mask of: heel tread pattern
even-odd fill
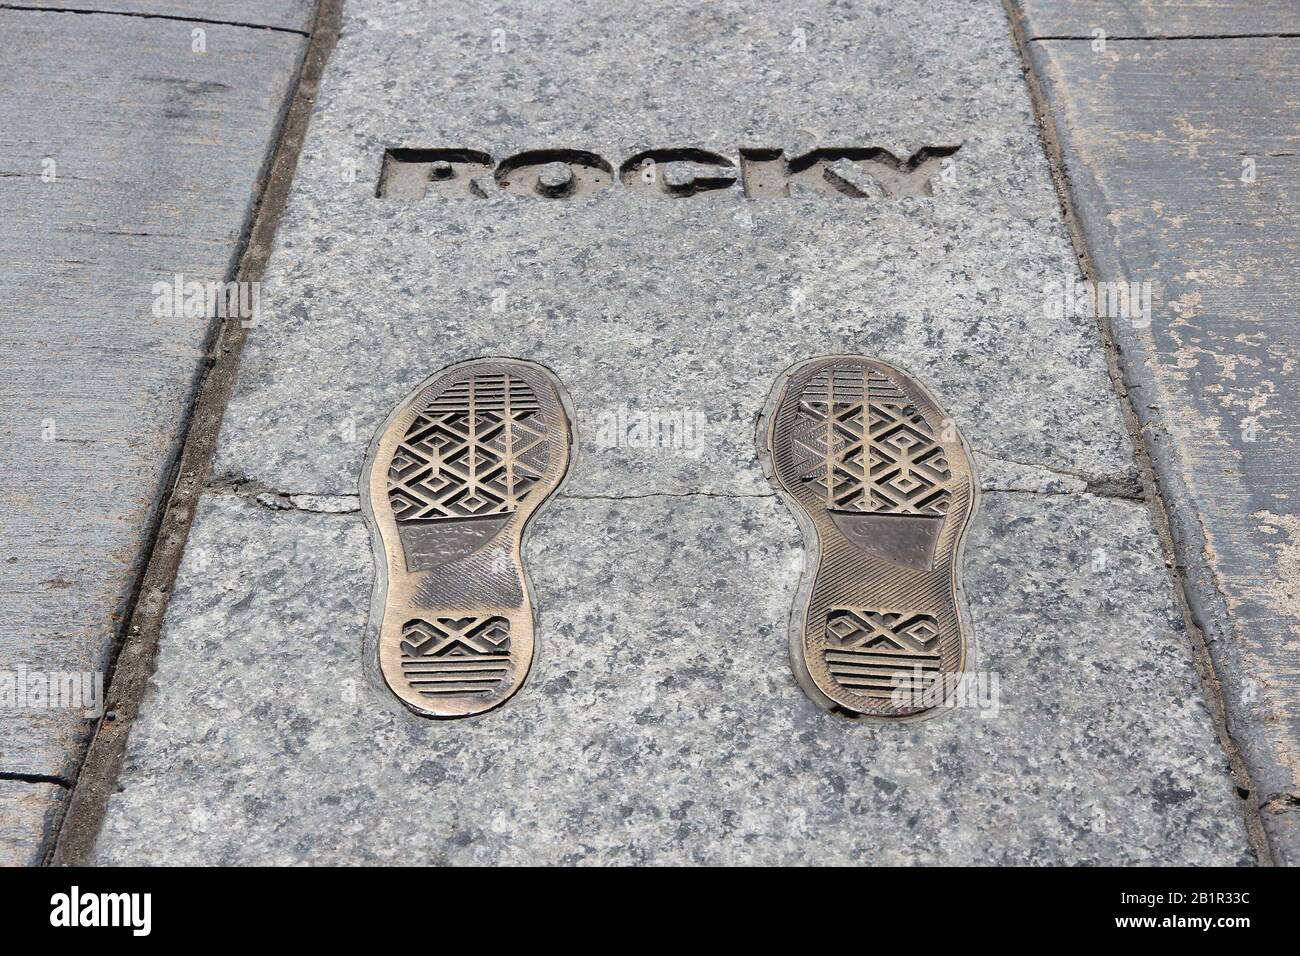
[[[867,697],[893,699],[902,694],[912,696],[933,686],[940,675],[942,660],[939,644],[940,631],[934,615],[916,613],[880,611],[862,608],[837,608],[827,615],[827,648],[824,652],[828,673],[844,688]]]
[[[458,618],[413,618],[402,627],[401,656],[401,674],[412,692],[428,698],[440,698],[452,696],[478,696],[492,694],[510,675],[514,667],[510,651],[510,627],[507,618],[489,615]]]

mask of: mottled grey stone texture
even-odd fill
[[[40,863],[45,852],[50,826],[66,798],[67,790],[56,783],[13,780],[0,780],[0,867],[34,866]]]
[[[1239,805],[1203,702],[1149,513],[1134,495],[1132,453],[1092,323],[1046,313],[1042,288],[1075,268],[1005,18],[997,3],[910,2],[888,5],[616,2],[551,8],[544,19],[527,3],[442,5],[437,23],[412,0],[351,0],[263,291],[264,323],[251,332],[218,449],[216,486],[204,496],[162,634],[158,672],[139,716],[95,856],[99,862],[716,863],[1240,863],[1252,860]],[[965,556],[978,672],[997,674],[1001,707],[995,716],[968,707],[907,727],[856,722],[820,711],[796,686],[787,655],[788,622],[804,556],[794,520],[763,481],[753,446],[754,421],[778,372],[801,359],[832,351],[866,352],[906,366],[932,388],[973,444],[988,494]],[[445,364],[483,354],[528,357],[552,366],[573,394],[580,442],[570,481],[526,545],[539,614],[540,657],[526,687],[497,712],[452,723],[415,719],[372,679],[361,649],[374,565],[353,494],[370,433],[412,385]],[[615,186],[588,199],[379,200],[374,194],[386,147],[487,149],[499,160],[520,148],[591,148],[616,165],[641,149],[696,146],[736,158],[737,146],[884,146],[903,156],[922,146],[959,144],[952,181],[935,179],[933,198],[861,200],[814,196],[749,203],[736,193],[674,200]],[[647,447],[634,440],[638,412],[676,415],[686,447]]]
[[[574,490],[602,494],[764,491],[748,429],[778,373],[800,359],[828,352],[865,352],[905,366],[935,389],[977,448],[1003,459],[1042,464],[1112,483],[1132,475],[1130,446],[1110,390],[1093,320],[1045,314],[1043,285],[1076,272],[1006,20],[995,3],[911,2],[878,8],[805,2],[760,16],[751,3],[613,3],[556,9],[542,20],[528,3],[501,3],[487,16],[473,3],[442,4],[436,26],[423,5],[399,0],[348,3],[342,39],[330,63],[262,296],[264,322],[249,338],[217,458],[217,472],[298,493],[352,494],[366,443],[389,409],[430,370],[485,353],[530,357],[553,368],[573,393],[586,463]],[[614,186],[590,198],[375,199],[382,154],[389,147],[482,148],[500,161],[518,150],[563,147],[595,150],[615,166],[643,149],[692,146],[737,159],[738,147],[882,146],[904,157],[925,145],[958,144],[952,184],[935,179],[935,197],[864,201],[835,196],[747,202],[738,189],[676,200]],[[607,444],[602,427],[624,408],[704,415],[704,451],[669,456]],[[504,29],[507,52],[493,53],[491,30]],[[795,29],[805,30],[806,52],[791,50]]]
[[[539,610],[540,657],[526,687],[502,709],[471,721],[429,722],[405,713],[364,677],[359,648],[372,577],[369,542],[360,517],[270,510],[247,498],[212,494],[204,500],[172,603],[155,680],[131,739],[121,792],[114,796],[96,857],[99,863],[675,863],[1240,863],[1250,859],[1223,755],[1215,741],[1141,504],[1085,495],[991,494],[973,528],[966,556],[978,670],[997,673],[1002,707],[994,717],[966,708],[911,726],[885,726],[828,715],[807,700],[791,674],[784,637],[802,554],[796,524],[776,499],[649,498],[623,501],[561,499],[540,517],[528,551]]]

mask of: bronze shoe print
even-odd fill
[[[966,609],[959,578],[963,537],[977,504],[978,483],[965,441],[925,387],[893,365],[861,356],[829,356],[803,362],[781,375],[759,425],[759,450],[767,475],[799,519],[809,557],[791,622],[791,661],[801,685],[818,704],[852,714],[901,719],[932,713],[968,665]]]
[[[367,642],[376,646],[379,669],[386,684],[408,709],[427,717],[464,717],[488,711],[511,697],[527,678],[534,656],[534,620],[530,588],[522,558],[522,540],[529,521],[563,481],[570,460],[572,430],[562,386],[551,372],[533,362],[487,357],[453,365],[426,380],[394,410],[373,439],[362,475],[360,498],[371,529],[376,561],[376,580]]]

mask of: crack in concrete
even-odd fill
[[[995,456],[981,452],[975,452],[977,459],[1002,464],[1007,464],[1044,471],[1059,476],[1079,479],[1087,483],[1095,481],[1083,473],[1039,463],[1027,462]]]
[[[206,489],[210,493],[244,498],[272,511],[293,511],[322,514],[350,514],[360,512],[360,499],[358,495],[332,494],[313,492],[287,491],[273,488],[261,483],[227,476],[211,480]]]
[[[56,785],[66,789],[71,789],[72,783],[69,779],[57,775],[37,774],[8,771],[0,771],[0,780],[29,783],[43,783]]]
[[[5,9],[23,12],[60,13],[87,15],[106,15],[132,18],[227,26],[287,33],[305,37],[310,35],[307,31],[285,27],[235,21],[227,21],[196,17],[155,13],[44,7],[22,4],[0,3],[0,9]]]
[[[1079,491],[1059,491],[1024,488],[1003,488],[987,489],[981,488],[981,495],[1015,494],[1024,495],[1034,495],[1048,497],[1076,497],[1091,498],[1103,500],[1127,501],[1133,503],[1140,503],[1144,500],[1139,496],[1133,496],[1115,493],[1100,493],[1087,490]]]
[[[1048,465],[1003,458],[976,452],[977,461],[1016,466],[1046,473],[1063,479],[1083,482],[1084,488],[1078,491],[1042,491],[1026,488],[994,488],[981,486],[982,493],[994,493],[1003,491],[1063,495],[1080,494],[1096,497],[1138,501],[1144,500],[1143,495],[1129,480],[1121,477],[1111,477],[1099,478],[1085,473]]]
[[[585,494],[572,494],[562,493],[557,497],[575,500],[609,500],[614,501],[647,499],[652,498],[691,498],[695,497],[721,499],[761,499],[777,497],[775,492],[757,493],[733,493],[694,491],[688,492],[653,492],[617,495]]]
[[[355,514],[360,512],[360,497],[355,495],[280,490],[255,482],[226,478],[212,482],[207,489],[211,494],[238,497],[252,502],[270,511],[291,511],[314,514]],[[775,492],[757,493],[731,493],[704,491],[654,492],[623,494],[581,494],[559,493],[556,498],[579,501],[625,501],[661,498],[698,498],[732,500],[760,500],[778,497]],[[1022,494],[1061,497],[1075,496],[1141,502],[1142,496],[1104,490],[1066,490],[1060,491],[1026,488],[981,488],[981,494]]]

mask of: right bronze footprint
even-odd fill
[[[861,356],[829,356],[803,362],[780,376],[759,426],[760,453],[769,478],[798,515],[810,556],[795,606],[791,632],[792,663],[802,686],[820,705],[854,714],[898,719],[924,715],[936,707],[967,664],[965,609],[958,575],[963,537],[977,504],[978,484],[964,439],[924,387],[893,365]]]

